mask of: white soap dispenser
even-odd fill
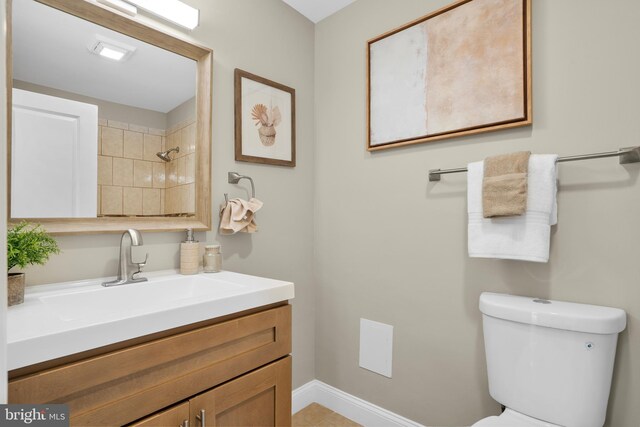
[[[197,274],[199,269],[199,242],[194,239],[192,229],[187,229],[187,235],[186,240],[181,243],[180,254],[180,274],[187,275]]]

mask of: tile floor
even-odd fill
[[[313,403],[294,414],[292,418],[292,427],[362,427],[361,425],[354,422],[331,410],[316,403]]]

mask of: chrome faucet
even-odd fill
[[[140,232],[134,229],[129,229],[122,234],[120,245],[120,252],[118,273],[116,279],[112,281],[102,283],[102,286],[106,287],[147,281],[148,279],[144,277],[134,277],[138,274],[142,272],[142,268],[146,265],[148,258],[148,254],[146,254],[145,261],[141,263],[133,263],[131,247],[134,246],[140,246],[144,243]],[[125,236],[129,235],[131,244],[131,245],[125,247]],[[134,267],[138,270],[133,271]]]

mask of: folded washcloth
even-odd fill
[[[509,259],[543,262],[547,262],[549,258],[550,236],[550,226],[557,223],[557,204],[556,200],[557,186],[557,155],[531,155],[528,167],[528,185],[527,208],[523,215],[516,217],[497,218],[489,219],[483,218],[482,207],[482,198],[483,162],[476,162],[468,165],[468,249],[470,257]]]
[[[220,214],[220,225],[219,229],[221,234],[225,235],[234,234],[237,232],[243,232],[252,233],[257,231],[257,225],[254,220],[255,214],[264,204],[259,200],[252,198],[248,201],[239,198],[235,198],[221,205]]]
[[[484,162],[484,175],[482,187],[483,205],[483,214],[485,218],[521,215],[526,211],[527,193],[527,174],[530,154],[529,150],[486,158]]]

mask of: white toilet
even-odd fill
[[[605,421],[618,335],[626,326],[626,313],[620,309],[484,292],[480,298],[480,309],[483,314],[483,325],[490,395],[507,408],[501,415],[485,418],[475,423],[472,427],[559,427],[602,427]]]

